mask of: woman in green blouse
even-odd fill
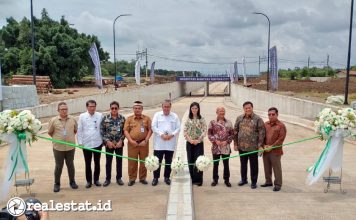
[[[206,134],[207,126],[204,118],[200,114],[200,106],[198,102],[193,102],[190,106],[189,117],[185,123],[184,130],[184,134],[186,141],[187,139],[186,146],[188,163],[193,165],[189,165],[189,169],[191,178],[192,179],[192,183],[198,186],[202,186],[203,180],[203,173],[196,169],[195,164],[196,160],[199,156],[204,154],[204,147],[203,140]]]

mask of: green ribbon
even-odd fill
[[[284,144],[276,146],[274,146],[264,149],[252,151],[236,155],[235,155],[228,157],[218,159],[214,160],[212,160],[212,162],[216,162],[216,161],[229,159],[233,158],[240,157],[248,155],[257,153],[267,151],[265,150],[270,150],[283,147],[283,146],[287,146],[290,145],[307,141],[319,138],[322,136],[320,135],[316,135],[318,136],[315,136],[308,138],[301,139],[293,142],[291,142]]]
[[[329,137],[331,130],[332,132],[332,127],[330,126],[326,126],[328,127],[323,127],[323,129],[326,135],[327,134]]]
[[[11,156],[11,160],[14,161],[15,158],[15,160],[14,164],[11,170],[10,176],[8,179],[9,182],[12,178],[16,170],[19,158],[18,160],[19,155],[26,173],[30,172],[29,171],[28,164],[23,153],[21,146],[21,142],[24,141],[26,142],[26,135],[23,131],[22,133],[15,134],[17,135],[17,139],[16,148],[14,152]]]
[[[142,160],[125,156],[102,151],[82,146],[72,143],[59,140],[42,136],[38,135],[35,135],[39,138],[53,142],[73,147],[87,150],[104,154],[123,158],[139,162],[145,163],[145,160]],[[284,144],[277,146],[273,146],[269,148],[265,149],[248,152],[224,158],[216,159],[217,160],[212,160],[212,162],[216,162],[216,161],[239,157],[247,155],[274,149],[279,148],[290,145],[307,141],[319,138],[322,137],[319,135],[308,138],[306,138]],[[184,165],[195,165],[195,163],[188,163]],[[167,164],[161,163],[161,165],[170,165],[172,164]]]
[[[42,136],[38,135],[35,135],[39,138],[50,141],[56,143],[65,145],[73,147],[82,149],[87,150],[104,154],[119,157],[124,158],[126,159],[135,161],[145,163],[145,160],[141,160],[136,158],[133,158],[121,155],[115,154],[112,153],[99,150],[90,148],[83,146],[72,143],[59,140]]]

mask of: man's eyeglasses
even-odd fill
[[[111,107],[111,110],[118,110],[118,108],[116,107]]]

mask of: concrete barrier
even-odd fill
[[[114,101],[114,100],[119,102],[121,107],[131,107],[133,102],[137,100],[143,101],[145,106],[150,106],[158,104],[165,99],[175,99],[190,93],[203,87],[205,83],[193,82],[174,82],[172,83],[162,84],[156,85],[152,85],[136,88],[129,89],[123,88],[113,92],[105,94],[98,94],[80,98],[65,100],[69,108],[69,113],[72,114],[78,113],[86,111],[85,103],[90,99],[94,99],[97,103],[97,111],[103,111],[108,110],[110,102]],[[31,110],[34,115],[38,118],[49,117],[58,114],[57,109],[58,101],[50,104],[41,105],[25,109]]]
[[[15,85],[13,86],[2,86],[3,99],[2,104],[2,109],[4,110],[13,109],[17,109],[22,108],[31,107],[39,105],[39,101],[36,89],[37,88],[33,85]]]
[[[310,120],[314,120],[320,111],[324,108],[331,108],[336,111],[339,107],[331,105],[309,101],[288,96],[281,95],[265,91],[258,90],[241,86],[239,85],[233,84],[231,90],[231,100],[238,106],[242,106],[245,101],[251,101],[254,105],[254,109],[262,111],[267,111],[268,108],[272,107],[277,107],[282,114],[286,115],[295,116]]]

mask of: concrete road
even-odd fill
[[[283,186],[281,192],[273,192],[271,187],[262,189],[259,185],[264,183],[264,174],[262,157],[259,160],[259,170],[258,188],[253,190],[247,185],[240,187],[236,185],[240,180],[240,163],[239,158],[230,159],[230,167],[232,188],[229,188],[225,186],[222,177],[219,183],[215,188],[210,186],[212,179],[212,166],[208,171],[204,173],[204,183],[202,187],[193,186],[196,219],[202,220],[213,219],[324,219],[355,219],[356,211],[356,173],[354,170],[356,163],[355,157],[356,153],[356,146],[351,144],[345,143],[344,153],[343,174],[343,188],[348,192],[342,195],[339,190],[339,185],[332,185],[328,194],[323,192],[325,185],[322,181],[312,186],[305,185],[306,175],[306,169],[316,161],[325,145],[325,141],[315,140],[295,144],[284,148],[285,155],[282,158],[283,180]],[[214,109],[223,103],[233,106],[233,104],[221,97],[207,97],[201,104],[202,115],[209,121],[215,117]],[[286,123],[288,131],[287,137],[285,143],[291,142],[304,138],[315,136],[314,131],[292,124]],[[234,121],[238,115],[242,113],[240,105],[235,108],[227,108],[227,118]],[[211,145],[207,139],[205,139],[205,155],[211,154]],[[220,163],[219,170],[220,177],[222,176],[223,168],[222,163]],[[237,154],[234,151],[232,155]]]
[[[356,173],[352,170],[356,165],[355,155],[356,151],[356,146],[345,143],[343,178],[344,187],[348,192],[344,195],[339,193],[337,184],[333,186],[328,194],[323,193],[324,184],[320,182],[312,187],[305,185],[306,174],[305,170],[317,159],[325,143],[318,140],[314,140],[286,147],[282,161],[284,181],[282,191],[276,193],[270,188],[266,189],[259,187],[253,191],[249,186],[238,187],[236,183],[240,180],[239,173],[239,158],[231,159],[230,164],[232,188],[226,188],[221,179],[218,186],[214,187],[210,186],[212,178],[212,166],[204,175],[204,185],[200,187],[193,186],[196,219],[313,219],[353,219],[356,212]],[[113,211],[104,213],[66,212],[61,213],[51,212],[51,219],[129,219],[165,219],[169,187],[161,182],[155,187],[138,183],[131,187],[127,186],[127,159],[123,163],[123,170],[125,186],[119,186],[114,182],[108,187],[93,187],[89,189],[85,189],[85,175],[83,154],[81,150],[77,150],[75,158],[76,174],[76,179],[79,186],[78,190],[69,189],[67,171],[63,169],[61,191],[53,194],[53,178],[54,162],[51,144],[45,140],[40,140],[28,148],[31,175],[35,180],[32,190],[41,201],[46,202],[53,200],[57,202],[85,202],[85,200],[95,203],[99,200],[106,201],[111,199]],[[227,104],[227,118],[233,121],[241,112],[238,108],[223,97],[191,97],[181,99],[174,103],[172,110],[182,117],[192,101],[201,101],[202,115],[209,121],[215,118],[215,107]],[[303,138],[314,136],[313,131],[287,123],[288,134],[286,142],[294,141]],[[211,86],[212,92],[217,92],[222,90],[226,87],[226,83],[218,83]],[[100,179],[103,183],[105,176],[105,157],[101,157],[101,172]],[[263,165],[261,159],[258,185],[264,183]],[[4,161],[7,155],[7,147],[1,147],[0,152],[0,161]],[[146,109],[144,113],[152,117],[155,112],[160,110],[159,106],[150,109]],[[205,142],[205,154],[211,156],[210,145],[206,137]],[[20,197],[26,198],[25,190],[19,187]],[[149,183],[152,178],[152,174],[148,173]],[[125,146],[125,155],[128,155]],[[0,163],[2,169],[4,163]],[[5,206],[4,201],[1,206]],[[222,177],[222,168],[220,172]]]

